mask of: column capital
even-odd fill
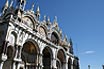
[[[40,56],[43,56],[43,54],[41,53],[37,54]]]
[[[52,67],[52,69],[57,69],[57,67]]]

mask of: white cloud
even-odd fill
[[[92,50],[87,50],[89,51],[86,51],[79,54],[86,54],[84,55],[93,54],[96,52]]]
[[[85,51],[84,54],[91,54],[95,53],[95,51]]]

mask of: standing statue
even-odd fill
[[[26,2],[26,0],[17,0],[17,4],[19,5],[19,8],[24,10]]]
[[[25,0],[18,0],[16,1],[22,5],[24,4]]]

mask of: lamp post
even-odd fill
[[[90,69],[90,65],[88,65],[88,69]]]
[[[101,69],[104,69],[104,65],[102,65],[103,68]]]

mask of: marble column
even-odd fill
[[[65,60],[63,63],[63,69],[67,69],[68,65],[67,67],[67,62]]]
[[[57,69],[56,63],[56,59],[54,57],[52,60],[52,69]]]
[[[42,69],[43,67],[43,63],[42,58],[43,60],[43,54],[40,53],[38,56],[39,60],[38,58],[38,63],[39,69]]]
[[[18,46],[18,59],[21,59],[22,47],[23,46]]]
[[[73,69],[73,64],[71,64],[71,69]]]
[[[36,61],[35,65],[36,63],[35,68],[38,69],[38,64],[39,60],[38,55],[37,53]]]

